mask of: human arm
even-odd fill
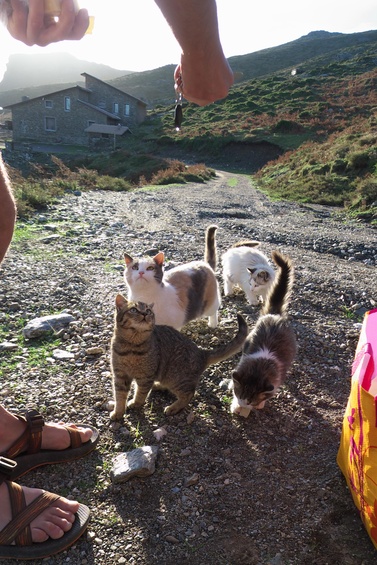
[[[174,73],[176,83],[181,75],[182,81],[182,94],[188,100],[202,106],[227,96],[230,88],[234,81],[233,73],[224,55],[219,35],[216,0],[154,0],[157,4],[171,28],[182,50],[181,61]]]
[[[0,264],[5,255],[12,238],[16,217],[16,207],[12,192],[8,175],[0,152]]]
[[[62,0],[61,9],[61,13],[57,21],[49,17],[45,17],[44,8],[44,0],[0,0],[0,10],[1,18],[6,25],[9,32],[14,38],[30,46],[34,45],[45,46],[51,43],[66,40],[78,40],[83,37],[89,25],[89,17],[86,9],[76,10],[73,0]]]

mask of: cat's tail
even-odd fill
[[[209,264],[211,268],[215,271],[217,266],[217,258],[216,239],[216,235],[217,225],[211,225],[207,227],[205,237],[205,249],[204,260]]]
[[[278,251],[274,250],[272,253],[272,258],[274,262],[278,267],[279,271],[269,292],[262,310],[262,315],[269,314],[273,314],[284,315],[286,311],[293,286],[294,272],[293,264],[290,258],[282,254]]]
[[[244,247],[256,247],[260,245],[260,242],[253,240],[242,240],[232,245],[233,248]]]
[[[238,331],[234,338],[228,343],[220,345],[216,347],[211,350],[206,350],[207,355],[206,368],[213,364],[214,364],[229,358],[239,352],[240,352],[248,334],[248,327],[246,322],[244,318],[239,314],[237,314],[238,327]]]

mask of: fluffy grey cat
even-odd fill
[[[268,296],[255,326],[246,339],[243,348],[241,359],[232,376],[233,400],[231,407],[232,412],[247,415],[252,408],[263,408],[266,400],[272,397],[284,382],[296,354],[297,346],[295,334],[289,323],[287,315],[287,308],[293,284],[293,266],[291,260],[277,251],[272,251],[272,257],[278,268],[278,274]]]

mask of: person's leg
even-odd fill
[[[58,498],[53,504],[39,514],[30,524],[32,537],[33,542],[45,542],[48,538],[57,539],[62,537],[64,533],[70,530],[75,519],[75,514],[79,507],[79,503],[65,498]],[[11,507],[8,489],[5,482],[0,485],[0,533],[11,520],[12,516]],[[26,504],[28,505],[43,492],[41,489],[22,487],[24,492]]]
[[[8,411],[4,407],[0,405],[0,453],[6,452],[22,434],[25,430],[26,424]],[[71,438],[66,428],[62,424],[46,423],[43,428],[42,435],[42,449],[62,450],[70,447]],[[83,443],[89,441],[93,434],[93,429],[82,427],[76,429],[78,429]],[[70,427],[75,427],[72,423]]]

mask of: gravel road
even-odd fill
[[[7,258],[0,270],[0,317],[4,339],[18,344],[17,351],[0,353],[8,361],[2,376],[1,401],[14,411],[32,403],[42,409],[46,419],[87,422],[97,426],[102,434],[97,452],[69,465],[59,465],[37,470],[23,477],[23,485],[37,486],[79,499],[93,510],[88,533],[69,551],[44,561],[49,564],[232,565],[375,565],[377,554],[362,525],[336,461],[343,415],[349,392],[351,366],[364,311],[377,306],[377,231],[362,223],[347,220],[343,213],[326,207],[271,201],[254,187],[249,176],[218,172],[217,178],[205,184],[191,184],[125,193],[93,192],[67,195],[49,210],[20,226]],[[286,384],[264,410],[254,412],[246,419],[229,414],[229,394],[219,386],[222,379],[230,375],[237,358],[207,369],[194,400],[187,411],[169,418],[162,413],[168,397],[155,391],[142,412],[129,412],[123,426],[110,426],[107,407],[111,394],[109,355],[115,293],[125,291],[123,280],[123,252],[133,255],[164,250],[168,266],[203,257],[204,229],[215,222],[218,226],[219,280],[222,286],[220,255],[239,239],[258,239],[267,255],[276,247],[293,258],[296,281],[289,311],[300,349]],[[220,327],[211,331],[204,320],[189,324],[183,331],[203,347],[229,338],[235,331],[237,310],[244,314],[251,328],[258,315],[258,308],[247,305],[242,291],[223,299]],[[114,455],[141,445],[159,445],[156,472],[147,478],[135,478],[121,485],[111,485],[110,472]],[[48,339],[21,341],[22,327],[34,317],[68,310],[76,319],[69,328]],[[74,353],[72,360],[57,359],[56,349]],[[152,431],[164,426],[168,433],[158,442]],[[91,356],[91,347],[99,347],[103,352]]]

